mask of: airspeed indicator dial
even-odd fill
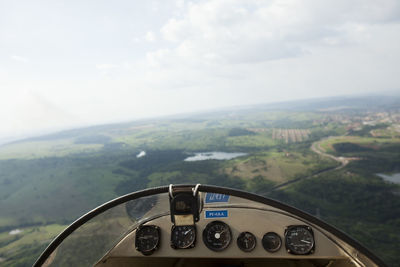
[[[288,252],[292,254],[299,255],[305,255],[310,254],[314,252],[315,242],[313,232],[311,227],[303,225],[298,225],[296,226],[290,226],[286,229],[285,234],[285,245]]]
[[[211,250],[216,251],[221,251],[227,248],[231,242],[232,236],[231,231],[229,226],[223,222],[219,221],[214,221],[207,224],[207,225],[203,232],[203,241],[206,246]]]

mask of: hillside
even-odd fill
[[[400,98],[380,98],[374,102],[370,97],[353,99],[349,98],[325,99],[243,107],[209,113],[186,115],[77,129],[19,141],[0,146],[0,264],[6,266],[30,266],[33,260],[48,242],[65,226],[84,213],[102,203],[121,195],[144,188],[173,183],[197,183],[218,185],[242,189],[280,200],[320,217],[355,237],[393,266],[400,258],[396,250],[400,239],[395,233],[400,232],[400,188],[398,184],[386,182],[377,173],[400,173]],[[244,152],[243,156],[227,160],[184,161],[198,152],[216,152]],[[310,148],[318,143],[319,154]],[[337,158],[349,158],[345,165]],[[9,233],[16,228],[22,231],[15,234]]]

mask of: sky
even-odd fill
[[[47,132],[66,128],[130,120],[227,107],[309,98],[400,91],[400,1],[396,0],[267,0],[212,0],[196,1],[174,0],[168,1],[98,0],[94,1],[22,0],[0,0],[0,140]]]

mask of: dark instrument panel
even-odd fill
[[[250,252],[255,249],[257,242],[257,237],[250,232],[241,232],[237,237],[233,237],[229,224],[219,221],[212,221],[206,225],[202,233],[204,245],[212,251],[218,252],[226,249],[231,243],[232,239],[237,238],[236,244],[239,249],[245,252]],[[304,225],[296,225],[294,226],[288,226],[285,232],[284,240],[287,252],[294,255],[304,255],[313,254],[315,247],[315,242],[313,232],[310,226]],[[145,225],[139,227],[135,238],[135,244],[136,250],[146,255],[150,255],[158,248],[160,237],[159,227],[154,225]],[[194,248],[196,239],[196,226],[172,226],[170,237],[171,243],[171,247],[175,249],[181,249]],[[282,246],[282,239],[276,232],[269,232],[264,234],[261,242],[265,250],[271,253],[279,251]]]

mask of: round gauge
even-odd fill
[[[206,246],[211,250],[216,251],[221,251],[227,248],[231,242],[232,237],[230,227],[226,224],[220,221],[214,221],[207,224],[207,225],[203,232],[203,241]]]
[[[191,225],[187,226],[173,226],[171,232],[171,247],[175,248],[176,249],[180,249],[193,248],[195,244],[196,236],[196,229],[194,225]]]
[[[151,254],[158,248],[160,240],[160,230],[158,226],[152,225],[145,225],[139,227],[136,232],[135,243],[136,250],[140,251],[141,253],[145,255],[149,255]]]
[[[301,226],[290,226],[286,229],[285,234],[285,243],[287,251],[292,254],[299,255],[304,255],[308,254],[313,253],[315,244],[313,232],[311,228],[308,226],[299,225]]]
[[[252,251],[256,246],[256,238],[252,233],[248,232],[243,232],[238,236],[237,240],[237,244],[239,248],[243,251],[248,252]]]
[[[264,249],[268,251],[269,252],[274,252],[278,251],[281,247],[282,243],[282,241],[280,237],[277,233],[273,232],[267,232],[263,237],[262,242]]]

